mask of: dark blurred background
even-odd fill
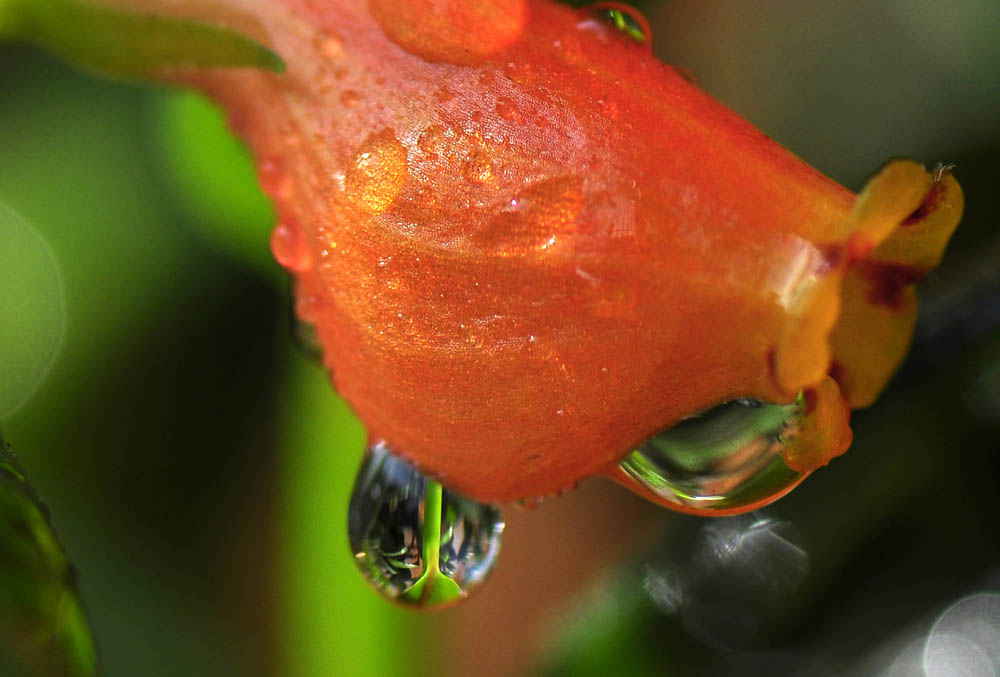
[[[855,445],[787,498],[758,514],[705,521],[650,507],[623,490],[595,481],[530,511],[509,507],[505,548],[493,580],[464,606],[440,615],[419,615],[385,604],[366,588],[351,562],[344,533],[348,495],[364,443],[364,432],[318,370],[296,351],[288,332],[288,281],[267,254],[271,208],[255,188],[251,162],[214,109],[192,94],[88,78],[27,47],[0,46],[0,199],[48,244],[65,296],[38,330],[58,334],[58,353],[36,390],[15,410],[0,414],[3,430],[43,498],[80,577],[107,675],[602,675],[609,674],[1000,675],[1000,235],[991,197],[1000,174],[1000,7],[994,0],[847,0],[837,3],[788,0],[655,0],[644,3],[659,57],[690,70],[704,88],[829,176],[856,190],[887,157],[906,155],[927,164],[952,163],[966,193],[967,211],[941,268],[922,283],[922,313],[911,357],[876,406],[854,416]],[[31,363],[26,346],[2,346],[8,363]]]

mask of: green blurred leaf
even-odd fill
[[[93,3],[74,0],[0,0],[0,39],[17,39],[37,45],[84,68],[118,76],[141,77],[164,69],[207,67],[255,67],[281,73],[285,63],[277,54],[254,40],[223,27],[158,15],[123,11]]]
[[[283,282],[287,277],[270,256],[268,238],[276,217],[272,204],[259,188],[252,158],[247,146],[232,134],[220,108],[198,93],[184,91],[165,91],[150,101],[150,133],[157,145],[155,155],[167,189],[199,234],[218,250],[260,270],[275,274]]]
[[[28,483],[13,454],[0,433],[0,672],[5,675],[31,675],[37,677],[82,677],[97,674],[97,656],[84,609],[75,587],[74,572],[48,520],[47,511]]]

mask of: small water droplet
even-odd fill
[[[290,271],[296,273],[304,272],[311,267],[311,257],[300,226],[295,219],[287,219],[277,225],[271,235],[270,244],[272,252],[278,263]]]
[[[505,76],[513,81],[523,85],[530,85],[534,83],[535,79],[535,74],[533,68],[528,62],[517,61],[513,61],[506,64],[503,71]]]
[[[350,90],[344,90],[340,96],[340,100],[343,105],[348,108],[356,106],[360,102],[361,96],[356,91]]]
[[[495,110],[498,116],[508,121],[515,122],[521,122],[521,115],[516,105],[512,100],[505,98],[501,98],[496,102]]]
[[[473,237],[477,244],[502,256],[524,255],[529,252],[540,253],[550,251],[563,239],[572,235],[576,228],[576,218],[585,204],[581,178],[574,176],[561,176],[546,179],[524,189],[510,200],[508,208],[502,211],[476,231]]]
[[[636,9],[626,4],[614,2],[600,2],[581,10],[589,17],[594,17],[599,21],[610,26],[617,31],[638,43],[649,46],[652,36],[652,32],[649,24],[645,17]]]
[[[440,103],[447,103],[451,101],[455,98],[455,94],[445,86],[441,86],[435,91],[434,95],[436,100]]]
[[[409,462],[394,454],[383,441],[369,447],[356,479],[350,503],[348,531],[355,562],[368,581],[379,593],[394,601],[426,608],[445,606],[464,599],[483,581],[493,568],[499,551],[504,524],[496,507],[479,503],[447,489],[416,470]]]
[[[290,199],[293,193],[293,186],[290,174],[286,172],[280,160],[274,159],[262,159],[258,165],[258,176],[261,187],[264,192],[277,200],[282,201]]]
[[[750,398],[740,398],[711,409],[647,440],[621,462],[620,467],[629,477],[665,501],[710,514],[714,511],[733,511],[746,507],[762,505],[781,496],[796,485],[806,475],[789,468],[781,454],[796,437],[802,426],[805,398],[800,395],[795,402],[784,405],[767,404]]]
[[[462,172],[465,179],[471,183],[478,184],[483,184],[492,180],[494,167],[491,159],[485,152],[473,151],[466,157],[462,167]]]
[[[417,143],[420,150],[429,155],[438,155],[442,154],[446,133],[446,129],[442,125],[436,124],[432,124],[423,131],[418,139]]]
[[[385,129],[368,137],[357,150],[354,160],[345,177],[345,189],[349,198],[357,206],[374,213],[385,212],[396,198],[407,178],[409,169],[406,150],[391,129]]]
[[[317,36],[315,40],[316,47],[321,54],[328,59],[337,59],[343,52],[343,42],[338,36],[326,31],[321,31]]]

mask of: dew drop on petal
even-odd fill
[[[317,36],[315,40],[315,46],[322,55],[328,59],[335,59],[343,53],[343,42],[339,37],[331,33],[322,30]]]
[[[795,471],[786,464],[782,452],[794,441],[802,426],[805,398],[801,395],[795,402],[784,405],[769,404],[747,398],[738,399],[713,408],[645,441],[621,462],[620,469],[634,481],[666,502],[709,514],[715,511],[734,511],[744,507],[759,506],[779,498],[801,481],[808,474]]]
[[[388,38],[408,52],[429,61],[449,63],[464,66],[475,65],[510,46],[522,35],[530,13],[528,0],[492,0],[488,2],[476,2],[460,0],[370,0],[367,4],[373,18],[378,22]]]
[[[311,257],[300,225],[293,218],[278,223],[271,235],[270,244],[272,252],[277,262],[291,272],[303,272],[311,268]]]
[[[407,151],[390,128],[368,136],[358,149],[352,163],[345,176],[345,187],[348,198],[357,206],[372,213],[381,213],[388,209],[399,193],[408,175]]]
[[[516,105],[512,100],[505,98],[501,98],[496,102],[495,110],[498,116],[505,120],[512,122],[521,122],[521,114]]]
[[[645,17],[636,9],[626,4],[614,2],[601,2],[589,6],[582,11],[585,16],[592,17],[614,29],[637,43],[650,45],[652,37],[652,32],[649,24]]]
[[[417,143],[420,150],[424,153],[430,156],[442,155],[446,138],[446,130],[442,125],[432,124],[423,131],[418,139]]]
[[[494,165],[489,155],[484,152],[475,150],[469,153],[462,165],[462,175],[469,183],[476,184],[484,184],[490,182],[494,176]]]
[[[350,108],[355,106],[360,102],[361,96],[356,92],[352,90],[346,90],[340,94],[340,102],[346,107]]]
[[[293,193],[293,185],[291,176],[284,168],[280,160],[274,159],[262,159],[258,165],[258,177],[263,191],[273,198],[279,201],[285,201],[291,198]]]
[[[369,447],[356,479],[349,508],[348,533],[356,563],[367,580],[380,594],[394,601],[423,608],[439,608],[462,600],[478,587],[493,568],[499,551],[504,523],[496,507],[479,503],[447,489],[418,471],[407,461],[394,454],[384,442],[376,442]]]

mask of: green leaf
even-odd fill
[[[81,67],[107,74],[129,77],[143,77],[163,70],[211,67],[254,67],[279,72],[284,71],[284,62],[276,53],[252,39],[221,26],[153,14],[124,11],[81,0],[0,0],[0,39],[15,39],[37,45]]]
[[[75,587],[74,572],[49,522],[47,511],[27,481],[13,454],[0,433],[0,673],[5,675],[87,677],[97,673],[97,656],[84,608]]]

